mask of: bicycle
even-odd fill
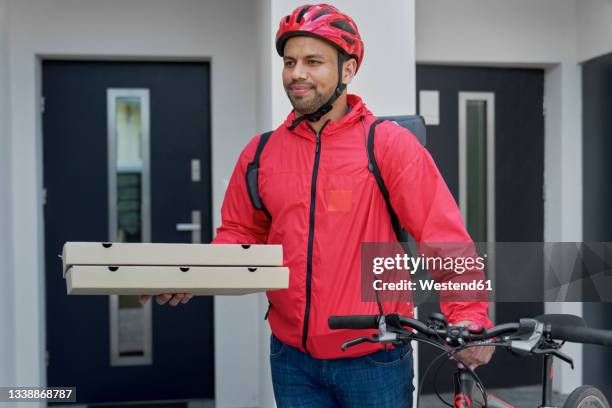
[[[374,315],[331,316],[328,320],[329,329],[379,329],[372,337],[360,337],[342,344],[342,350],[367,342],[398,346],[408,345],[412,340],[426,343],[442,350],[442,354],[435,358],[426,369],[417,394],[417,408],[424,380],[431,368],[446,356],[452,358],[457,352],[470,347],[486,346],[501,347],[509,349],[520,354],[537,355],[543,356],[541,408],[556,408],[552,401],[552,380],[553,358],[557,357],[573,366],[573,359],[559,351],[565,342],[587,343],[608,346],[612,346],[612,331],[608,331],[588,328],[585,321],[578,316],[553,314],[523,319],[518,322],[501,324],[486,330],[476,324],[465,326],[449,326],[443,314],[433,313],[427,323],[394,314]],[[453,374],[454,396],[452,404],[444,400],[435,388],[437,396],[446,405],[455,408],[485,407],[490,408],[513,408],[513,406],[499,398],[487,393],[482,382],[474,370],[461,364],[457,364],[457,371]],[[570,393],[562,408],[610,408],[610,404],[600,390],[591,386],[580,386]]]

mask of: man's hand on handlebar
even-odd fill
[[[455,354],[455,358],[472,369],[474,369],[479,366],[486,364],[490,361],[494,352],[495,348],[494,346],[480,346],[478,347],[471,347],[463,350]],[[454,326],[466,326],[473,322],[469,321],[460,321]]]
[[[190,301],[194,294],[188,293],[178,293],[176,294],[166,293],[162,294],[156,296],[156,301],[159,305],[163,305],[169,302],[170,305],[174,307],[181,303],[185,304]],[[139,300],[140,304],[143,305],[148,301],[151,295],[140,295]]]

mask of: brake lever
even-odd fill
[[[345,342],[341,347],[341,351],[346,351],[347,348],[366,342],[374,343],[378,343],[378,341],[379,340],[366,337],[361,337]]]
[[[504,339],[510,342],[510,348],[515,351],[519,352],[528,353],[533,352],[540,343],[544,332],[544,324],[534,319],[520,319],[520,326],[516,333]]]
[[[397,334],[391,331],[387,330],[388,323],[387,322],[387,316],[382,315],[379,320],[379,332],[376,334],[374,336],[380,344],[385,344],[394,343],[397,339]],[[399,320],[394,320],[394,318],[390,317],[391,321],[389,327],[393,330],[395,326],[399,326]]]
[[[570,365],[573,371],[574,367],[573,359],[567,355],[554,348],[542,349],[537,348],[531,351],[533,352],[531,353],[540,355],[543,354],[550,354],[564,361]]]

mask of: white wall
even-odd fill
[[[0,386],[16,385],[14,380],[13,337],[14,320],[13,315],[13,298],[12,294],[13,278],[11,244],[9,237],[10,232],[10,148],[9,127],[10,113],[9,108],[8,69],[8,5],[6,0],[0,0],[0,235],[0,275],[0,325],[0,381]]]
[[[272,21],[271,0],[257,0],[258,14],[258,27],[257,31],[258,53],[257,107],[258,131],[260,133],[273,129],[275,125],[272,121],[272,77],[270,73],[270,62],[273,51],[273,43],[270,39],[274,32],[276,21]],[[259,389],[258,400],[259,407],[266,408],[275,406],[271,377],[271,371],[269,361],[269,340],[271,332],[267,321],[259,320],[263,323],[259,327],[258,339],[259,343],[259,351],[258,358],[259,370],[258,385]],[[268,302],[265,294],[259,294],[259,316],[261,320],[268,309]]]
[[[612,52],[612,1],[608,0],[576,0],[577,5],[576,9],[577,17],[577,58],[580,63],[593,58]]]
[[[548,70],[545,82],[545,99],[544,104],[546,109],[545,126],[545,170],[544,174],[545,192],[545,241],[557,241],[578,242],[582,240],[582,120],[582,98],[581,67],[573,62],[565,62]]]
[[[545,105],[547,114],[545,120],[545,154],[544,177],[545,190],[544,211],[544,240],[548,242],[579,242],[583,240],[582,227],[582,104],[581,67],[573,62],[564,62],[547,71],[545,82]],[[556,373],[554,386],[555,390],[567,393],[582,384],[584,366],[583,365],[582,345],[577,343],[566,343],[562,351],[574,359],[575,369],[555,358],[554,367]],[[554,313],[583,315],[582,302],[550,302],[545,304],[545,313]]]
[[[446,63],[475,63],[498,64],[552,64],[567,60],[575,60],[576,37],[574,0],[435,0],[416,0],[416,36],[417,40],[416,55],[417,62]]]
[[[256,129],[256,71],[247,68],[256,58],[256,38],[255,3],[248,1],[215,1],[185,0],[169,2],[164,0],[96,1],[70,0],[10,0],[10,80],[12,120],[11,125],[11,172],[0,170],[0,174],[10,174],[12,183],[12,235],[2,237],[0,242],[11,241],[14,245],[13,265],[9,268],[15,275],[14,287],[16,383],[22,385],[45,384],[45,371],[43,363],[44,327],[44,274],[41,193],[42,178],[40,120],[36,103],[39,90],[37,54],[81,58],[115,58],[119,56],[134,58],[211,58],[212,94],[213,204],[215,226],[219,224],[221,200],[236,157]],[[260,320],[257,297],[229,298],[215,298],[215,317],[216,393],[219,407],[240,406],[254,406],[257,395],[257,344],[250,342],[248,334],[236,336],[234,318],[239,315],[244,333],[256,332]],[[240,392],[236,392],[236,384],[240,384]]]

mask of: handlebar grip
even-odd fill
[[[330,316],[328,320],[329,328],[334,330],[339,329],[378,329],[378,323],[379,315],[352,315],[350,316]]]
[[[569,341],[568,342],[593,344],[607,346],[612,346],[612,331],[588,328],[584,327],[558,326],[551,325],[550,330],[550,334],[553,339]]]

